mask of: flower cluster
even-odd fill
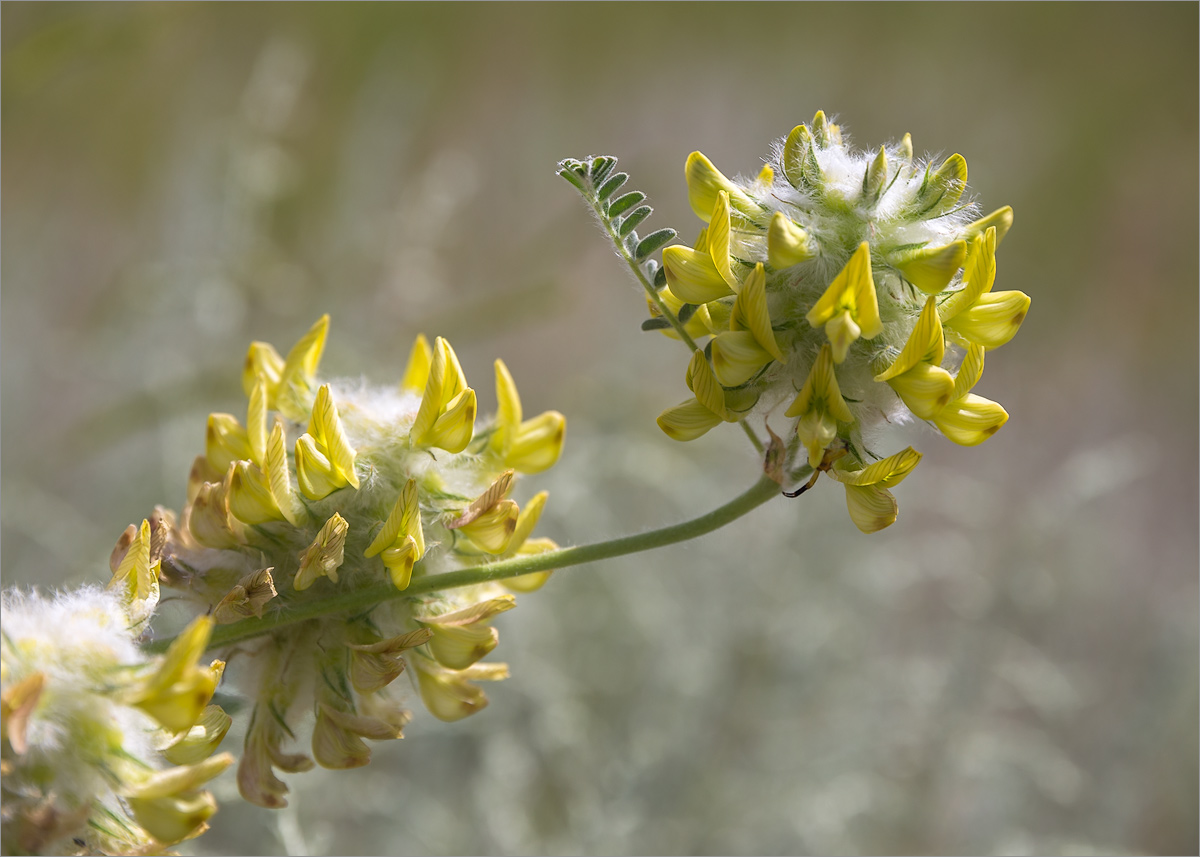
[[[914,418],[928,422],[956,444],[977,445],[993,435],[1009,417],[1000,405],[972,392],[982,374],[985,353],[1006,344],[1018,331],[1031,300],[1021,291],[993,291],[996,248],[1012,224],[1011,207],[984,216],[965,198],[967,165],[958,153],[938,164],[915,161],[910,136],[870,154],[851,149],[839,128],[818,111],[811,125],[799,125],[775,149],[769,163],[752,179],[728,179],[699,151],[688,156],[685,170],[691,208],[706,224],[693,246],[674,245],[663,250],[664,285],[650,301],[651,316],[673,314],[689,338],[712,337],[694,353],[685,378],[693,397],[663,412],[657,422],[670,437],[686,442],[702,435],[723,421],[740,422],[753,412],[795,419],[794,436],[808,455],[799,475],[824,472],[845,485],[850,516],[863,532],[875,532],[894,522],[898,507],[887,487],[901,481],[921,457],[911,447],[881,460],[866,447],[878,426]]]
[[[516,605],[512,593],[538,589],[551,572],[538,572],[496,583],[441,590],[429,580],[444,572],[558,547],[548,539],[531,537],[547,497],[538,493],[522,508],[509,496],[517,473],[537,473],[555,464],[562,449],[566,420],[556,411],[525,419],[516,386],[503,361],[494,363],[499,410],[494,419],[476,427],[476,397],[449,342],[417,337],[400,384],[380,389],[361,382],[319,382],[316,375],[329,327],[326,315],[283,357],[268,343],[251,344],[242,377],[249,408],[244,419],[216,412],[209,418],[205,452],[194,462],[186,505],[176,521],[164,513],[159,524],[168,533],[162,563],[162,580],[208,607],[217,623],[310,612],[315,618],[279,623],[272,632],[240,645],[239,675],[255,700],[237,776],[243,797],[265,807],[284,806],[287,789],[275,771],[296,772],[318,765],[349,769],[369,762],[368,740],[398,739],[410,716],[389,685],[407,669],[429,712],[442,720],[455,720],[484,708],[487,698],[476,682],[506,678],[505,664],[480,662],[498,643],[491,619]],[[307,710],[313,714],[311,756],[284,749]],[[331,607],[339,598],[378,591],[381,585],[394,596],[340,611]]]
[[[88,587],[55,597],[6,592],[3,599],[3,635],[0,644],[0,731],[2,735],[3,853],[160,854],[165,847],[203,832],[217,806],[211,794],[200,787],[234,762],[230,753],[212,755],[229,727],[230,719],[219,707],[209,704],[225,664],[216,660],[206,667],[197,662],[209,639],[213,620],[203,616],[191,624],[162,657],[146,657],[137,646],[136,635],[153,598],[130,598],[130,577],[145,583],[157,574],[158,561],[151,562],[151,528],[145,522],[123,552],[115,556],[118,573],[108,591]]]

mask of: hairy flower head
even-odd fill
[[[3,597],[3,635],[0,642],[3,817],[4,853],[72,853],[83,847],[90,853],[159,853],[165,847],[203,832],[217,807],[212,795],[200,787],[233,763],[229,753],[212,755],[229,727],[230,718],[210,702],[224,664],[218,660],[207,666],[199,662],[213,624],[206,616],[194,621],[164,656],[148,657],[138,648],[133,627],[144,620],[143,602],[129,602],[119,591],[85,588],[52,597],[7,591]]]
[[[491,618],[516,604],[507,586],[498,583],[444,590],[424,585],[415,595],[381,598],[368,609],[328,610],[329,600],[367,591],[407,592],[413,581],[519,554],[544,550],[549,540],[530,538],[546,496],[540,493],[522,508],[511,496],[518,474],[540,472],[558,461],[566,431],[564,417],[553,410],[526,420],[514,380],[501,360],[494,365],[499,411],[493,419],[478,421],[475,392],[450,342],[418,335],[398,384],[383,387],[317,376],[329,323],[325,316],[283,357],[268,343],[251,345],[242,378],[248,402],[246,415],[213,414],[205,453],[194,463],[187,502],[162,552],[163,577],[209,607],[217,622],[236,622],[317,605],[321,617],[288,625],[239,647],[245,656],[237,671],[255,704],[237,777],[243,797],[262,806],[284,806],[287,789],[276,772],[298,772],[310,767],[349,768],[369,762],[369,742],[399,738],[410,715],[402,706],[401,673],[409,672],[413,691],[436,717],[453,720],[483,708],[487,698],[474,682],[508,675],[503,664],[479,664],[499,640]],[[307,711],[312,712],[311,756],[287,749]],[[513,580],[513,591],[528,591],[546,580],[544,574]]]
[[[766,165],[751,178],[729,178],[699,151],[688,156],[684,169],[691,208],[704,224],[694,243],[664,248],[661,267],[636,251],[628,254],[647,284],[652,283],[651,318],[644,326],[696,344],[685,379],[694,396],[662,413],[658,425],[675,440],[693,440],[720,424],[760,416],[766,420],[793,419],[789,457],[803,450],[792,470],[793,478],[825,472],[846,482],[839,474],[871,470],[882,425],[920,419],[958,444],[975,445],[992,436],[1009,417],[1000,405],[971,392],[982,372],[984,352],[1002,346],[1016,335],[1031,301],[1020,291],[995,292],[996,249],[1013,222],[1008,206],[983,217],[967,193],[967,164],[960,154],[929,162],[914,159],[911,137],[866,152],[852,148],[840,127],[818,112],[810,125],[800,125],[775,145]],[[625,201],[632,193],[609,201],[613,158],[564,161],[559,171],[588,197],[612,235],[625,236]],[[873,532],[895,520],[894,504],[859,484],[847,494],[851,517],[861,530]]]

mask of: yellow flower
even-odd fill
[[[892,524],[897,518],[898,506],[893,495],[887,489],[903,480],[921,460],[921,454],[909,447],[903,451],[857,471],[844,470],[837,466],[828,469],[829,476],[845,486],[848,510],[853,522],[864,533],[874,533]]]
[[[476,409],[475,391],[468,386],[456,354],[445,339],[438,337],[435,341],[434,351],[421,404],[410,433],[410,442],[415,445],[440,448],[453,453],[458,453],[465,449],[472,439]]]
[[[515,597],[508,595],[503,595],[473,605],[467,608],[434,616],[416,616],[417,620],[432,631],[432,636],[429,642],[430,651],[435,659],[444,666],[453,669],[465,669],[491,652],[498,644],[498,632],[487,623],[493,616],[516,607]]]
[[[845,359],[850,345],[860,337],[872,339],[882,331],[874,282],[872,276],[869,244],[865,241],[860,244],[841,271],[832,281],[822,296],[807,314],[806,319],[813,328],[824,325],[827,337],[832,347],[834,363],[842,363]]]
[[[297,477],[301,491],[311,500],[319,500],[336,490],[349,485],[358,490],[360,483],[355,471],[356,452],[347,439],[338,411],[332,400],[330,389],[327,383],[320,388],[313,404],[308,431],[298,439],[295,450]]]
[[[364,553],[367,558],[382,554],[382,559],[397,590],[405,590],[409,584],[414,564],[425,555],[425,546],[416,481],[409,479],[393,507],[382,528],[376,535]]]
[[[853,422],[853,417],[840,392],[833,365],[831,346],[825,342],[800,393],[785,413],[789,417],[800,417],[796,429],[797,435],[808,451],[809,467],[816,468],[821,464],[826,450],[837,436],[838,422],[847,423]]]
[[[995,226],[989,226],[985,232],[972,240],[964,275],[965,286],[944,302],[938,310],[941,321],[955,338],[964,343],[975,343],[990,349],[995,349],[1008,342],[1015,336],[1029,309],[1031,299],[1021,291],[991,292],[996,275],[995,252],[999,237]]]
[[[264,380],[267,396],[267,407],[281,412],[290,420],[301,421],[311,408],[312,396],[311,389],[324,348],[330,320],[328,315],[323,315],[293,347],[284,361],[269,343],[255,342],[250,346],[243,371],[243,388],[249,397],[258,379]]]
[[[951,402],[933,417],[933,422],[946,437],[959,445],[968,446],[978,445],[996,433],[1009,417],[1004,408],[997,403],[969,392],[982,376],[985,348],[972,342],[957,374]]]
[[[944,338],[936,307],[936,299],[931,296],[927,300],[924,308],[904,348],[889,368],[873,378],[878,382],[887,381],[912,412],[921,419],[931,419],[950,401],[954,387],[954,379],[940,366],[945,350]]]
[[[307,549],[302,553],[299,567],[293,581],[293,588],[297,591],[302,591],[308,588],[320,577],[324,576],[334,583],[338,582],[338,570],[344,562],[344,550],[349,524],[340,514],[336,513],[325,522]]]
[[[496,392],[499,405],[495,428],[488,442],[489,447],[507,467],[522,473],[539,473],[554,465],[560,456],[565,438],[565,417],[557,411],[547,411],[529,420],[523,420],[523,411],[516,386],[509,371],[501,359],[495,361]]]
[[[765,288],[766,280],[763,265],[759,262],[748,276],[734,303],[730,318],[730,330],[717,334],[711,345],[713,371],[723,386],[736,387],[745,383],[763,367],[774,360],[783,361],[784,357],[775,338],[769,313]]]
[[[477,680],[493,681],[508,678],[507,664],[475,664],[462,670],[452,670],[441,666],[431,659],[418,656],[414,660],[420,694],[427,709],[437,718],[444,721],[456,721],[481,710],[489,703],[485,693],[470,681]]]
[[[215,661],[207,668],[199,667],[196,662],[206,648],[212,631],[213,621],[211,617],[201,616],[194,620],[175,640],[168,649],[157,669],[131,697],[131,703],[143,709],[166,728],[174,732],[190,729],[210,702],[224,668],[223,661]]]

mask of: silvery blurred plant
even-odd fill
[[[657,423],[675,441],[694,440],[722,422],[738,422],[762,457],[763,474],[750,489],[693,521],[568,549],[533,534],[548,495],[541,491],[521,508],[510,496],[518,474],[537,474],[556,464],[564,447],[565,417],[552,410],[526,420],[513,378],[502,360],[493,364],[498,413],[479,421],[475,392],[448,341],[417,336],[400,381],[387,386],[318,377],[330,319],[325,315],[285,354],[255,341],[243,361],[246,416],[212,413],[180,514],[161,507],[125,531],[112,555],[110,585],[47,597],[8,592],[3,599],[3,843],[5,852],[155,853],[204,831],[217,805],[202,785],[234,761],[227,752],[213,756],[231,721],[212,701],[226,661],[199,662],[208,649],[225,656],[237,691],[251,701],[237,779],[242,797],[263,807],[284,807],[288,788],[277,774],[366,765],[371,741],[398,739],[411,715],[395,682],[404,673],[432,715],[450,722],[480,711],[488,700],[476,682],[507,678],[507,665],[486,660],[499,641],[491,620],[546,583],[552,570],[692,539],[730,523],[798,482],[797,497],[825,474],[843,485],[852,522],[868,534],[893,524],[898,509],[891,491],[921,460],[915,449],[876,455],[890,424],[921,419],[956,443],[975,446],[993,435],[1009,417],[1001,406],[972,392],[982,373],[984,354],[1010,341],[1029,308],[1023,292],[993,292],[996,248],[1013,221],[1008,207],[983,217],[966,193],[966,162],[957,154],[940,163],[915,161],[910,137],[870,154],[851,149],[840,128],[818,113],[811,124],[795,127],[753,179],[728,179],[697,151],[684,170],[692,208],[705,224],[692,246],[673,244],[675,230],[636,231],[652,212],[640,191],[615,195],[628,179],[611,156],[562,161],[558,171],[581,192],[646,292],[650,317],[643,326],[683,341],[691,355],[684,379],[693,396],[661,413]],[[148,639],[163,586],[194,607],[197,618],[175,639]],[[311,754],[294,747],[304,730]]]

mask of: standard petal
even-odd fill
[[[713,264],[711,256],[705,251],[700,251],[681,245],[674,245],[663,249],[663,262],[668,284],[673,294],[687,303],[702,304],[733,294],[733,290]]]
[[[1008,419],[1008,415],[1004,408],[997,403],[974,394],[968,394],[962,398],[953,401],[933,418],[934,423],[948,439],[959,445],[972,446],[980,444],[996,433]]]
[[[745,330],[739,331],[726,331],[718,335],[712,340],[711,347],[713,372],[723,386],[735,387],[745,383],[772,360],[772,355],[759,344],[753,332]]]
[[[703,435],[720,423],[722,419],[697,400],[693,398],[678,405],[663,411],[657,419],[658,426],[671,438],[678,441],[687,441],[695,439]]]
[[[885,528],[895,522],[898,514],[898,505],[893,495],[886,489],[874,485],[862,487],[853,485],[845,485],[848,511],[853,522],[863,533],[871,534]]]

